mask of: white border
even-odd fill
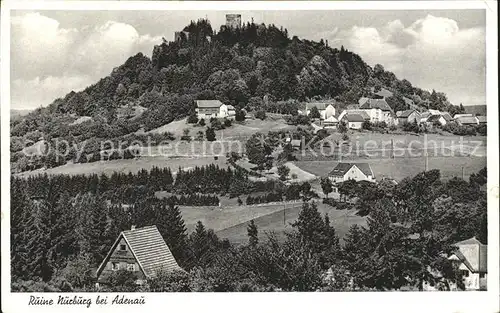
[[[498,33],[497,6],[496,1],[419,1],[405,2],[401,1],[319,2],[302,1],[298,2],[194,2],[182,1],[154,2],[132,1],[47,1],[1,1],[1,150],[1,182],[2,286],[2,312],[23,312],[28,309],[43,312],[56,312],[69,309],[73,311],[90,310],[83,306],[72,306],[28,307],[28,294],[10,293],[10,237],[9,233],[10,173],[9,153],[10,63],[10,10],[16,9],[45,10],[234,10],[242,11],[251,10],[385,10],[448,9],[486,9],[486,33],[488,128],[488,225],[489,229],[488,276],[488,292],[446,292],[420,293],[416,292],[358,293],[268,293],[261,294],[231,293],[218,294],[208,293],[189,294],[177,293],[162,294],[145,293],[146,305],[138,306],[105,306],[99,311],[135,312],[142,309],[177,312],[217,310],[217,312],[267,312],[296,311],[300,312],[317,311],[371,311],[378,310],[387,312],[499,312],[499,248],[498,163],[498,82],[497,37]],[[95,299],[98,293],[81,293],[76,295]],[[57,299],[58,294],[37,294],[41,296]],[[141,294],[128,294],[133,298]],[[91,310],[98,307],[93,303]],[[111,298],[116,294],[106,294]]]

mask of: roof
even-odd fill
[[[448,122],[454,119],[452,117],[448,112],[443,112],[442,115],[444,119]]]
[[[349,110],[344,110],[345,112],[344,117],[343,115],[342,119],[346,117],[349,114],[355,114],[359,115],[365,120],[370,120],[370,116],[369,115],[365,110],[357,109],[347,109]]]
[[[421,118],[427,118],[431,116],[432,114],[429,112],[425,112],[421,114]]]
[[[439,110],[429,109],[428,112],[432,115],[441,115],[441,112]]]
[[[375,95],[377,95],[383,97],[390,97],[394,94],[392,92],[384,88],[381,89],[381,90],[375,93]]]
[[[336,119],[333,115],[328,118],[323,121],[325,122],[336,123],[338,122],[337,117]]]
[[[230,105],[227,105],[227,109],[230,110],[235,110],[234,106]]]
[[[429,122],[438,121],[442,118],[442,115],[430,115],[432,116],[428,117],[427,121]]]
[[[455,250],[454,255],[461,261],[466,265],[471,272],[487,272],[487,245],[481,243],[476,237],[474,237],[455,243],[454,246],[456,246],[460,249],[456,251]],[[473,260],[474,256],[469,253],[474,250],[467,249],[462,251],[460,248],[462,246],[467,246],[469,245],[478,245],[479,251],[478,250],[477,260]]]
[[[391,107],[389,106],[385,100],[386,99],[369,99],[368,101],[361,105],[360,109],[366,109],[377,108],[382,110],[383,111],[392,111]]]
[[[365,103],[370,99],[366,97],[363,97],[359,99],[358,102],[359,105],[363,105]]]
[[[417,112],[414,110],[413,110],[409,109],[411,110],[399,111],[396,113],[397,117],[406,118],[410,116],[413,112]]]
[[[121,238],[124,238],[141,269],[147,278],[155,277],[158,271],[162,271],[181,270],[165,241],[155,225],[124,231],[122,231],[113,245],[108,254],[99,267],[97,274],[98,276],[108,261],[109,258],[119,242]]]
[[[403,96],[403,100],[404,100],[406,104],[413,105],[414,103],[415,102],[411,99]]]
[[[301,146],[301,140],[299,139],[292,139],[291,141],[291,145],[295,147],[296,146]]]
[[[463,117],[459,117],[456,119],[459,123],[464,124],[476,124],[478,123],[478,119],[476,117],[472,116],[461,116]]]
[[[452,117],[455,119],[461,117],[472,117],[473,115],[474,114],[467,113],[465,114],[456,114]]]
[[[485,116],[476,116],[477,120],[481,123],[486,123],[487,121],[487,117]]]
[[[196,100],[197,107],[208,108],[217,108],[221,106],[222,104],[222,102],[218,100]]]
[[[361,172],[367,176],[374,176],[371,168],[369,164],[367,163],[344,163],[340,162],[342,163],[338,163],[336,167],[329,173],[332,176],[338,176],[342,177],[343,176],[354,166],[355,166],[361,170]]]
[[[311,107],[315,107],[319,110],[324,110],[330,105],[332,105],[333,107],[334,102],[309,102],[311,103],[306,103],[305,106],[306,110],[309,110],[313,108]]]
[[[354,113],[349,113],[345,115],[345,118],[350,122],[364,122],[365,120],[362,115]]]

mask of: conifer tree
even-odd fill
[[[257,227],[254,222],[254,220],[251,220],[247,228],[247,232],[249,239],[249,245],[253,247],[255,247],[258,243],[258,231]]]
[[[177,262],[182,266],[186,261],[188,252],[187,247],[187,238],[186,227],[178,206],[177,206],[170,200],[167,207],[166,202],[163,202],[162,209],[157,211],[156,224],[160,233],[161,233]]]
[[[197,265],[202,265],[203,259],[207,253],[209,247],[208,242],[207,232],[202,222],[198,221],[196,225],[195,231],[191,234],[190,238],[191,246],[192,251],[193,263]]]
[[[25,229],[27,221],[29,201],[21,180],[13,177],[11,183],[11,206],[10,215],[11,221],[10,229],[11,243],[10,241],[11,249],[11,270],[12,280],[19,278],[25,277],[26,271],[25,271],[27,264]]]

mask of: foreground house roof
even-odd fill
[[[197,107],[202,108],[218,108],[223,104],[221,101],[217,100],[196,100],[196,103]]]
[[[371,168],[369,164],[367,163],[348,163],[340,162],[342,163],[338,163],[336,167],[330,172],[330,176],[337,176],[342,177],[354,166],[355,166],[361,170],[361,172],[367,176],[374,176]]]
[[[170,250],[156,226],[153,225],[121,232],[108,254],[99,267],[97,273],[97,277],[99,275],[106,265],[111,255],[122,238],[124,238],[141,269],[146,277],[149,278],[155,277],[158,272],[163,271],[182,270],[177,263]]]
[[[453,245],[459,248],[449,259],[457,259],[463,262],[471,272],[476,272],[487,273],[487,245],[482,244],[476,237],[473,237],[456,243]],[[478,255],[472,255],[469,253],[471,250],[467,249],[467,252],[460,249],[463,246],[469,246],[473,245],[478,245]]]

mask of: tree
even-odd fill
[[[280,180],[284,181],[286,180],[289,173],[290,173],[290,169],[285,165],[280,165],[282,166],[279,166],[277,170],[278,170],[278,174],[280,178]]]
[[[174,257],[182,267],[185,265],[188,258],[187,239],[186,227],[178,206],[177,206],[172,202],[170,200],[167,207],[164,202],[156,213],[156,224],[160,233],[169,247]]]
[[[203,118],[199,120],[198,124],[201,126],[205,126],[206,124],[205,120]]]
[[[315,106],[313,106],[310,110],[310,111],[308,116],[313,119],[317,119],[321,118],[321,115],[317,107]]]
[[[321,187],[323,192],[326,196],[328,199],[328,194],[332,192],[333,190],[333,186],[331,180],[327,177],[322,177],[320,183]]]
[[[239,110],[236,110],[235,115],[235,119],[236,121],[240,121],[240,122],[245,120],[246,116],[245,115],[245,111],[241,109],[237,109]]]
[[[343,121],[341,121],[338,125],[338,130],[340,133],[344,134],[346,133],[348,129],[346,123]]]
[[[207,127],[206,131],[205,136],[208,141],[215,141],[216,139],[216,137],[214,129],[211,127]]]
[[[246,153],[248,158],[251,163],[256,164],[259,169],[263,169],[265,165],[268,158],[272,151],[271,147],[264,136],[264,135],[258,133],[253,135],[247,140],[246,145]]]
[[[198,118],[196,112],[192,112],[189,116],[187,120],[187,123],[194,124],[198,123]]]
[[[258,243],[258,231],[257,227],[254,222],[254,220],[251,220],[247,227],[247,232],[249,239],[249,245],[253,247],[255,247]]]
[[[263,110],[259,110],[255,112],[255,117],[262,120],[266,119],[266,112]]]

